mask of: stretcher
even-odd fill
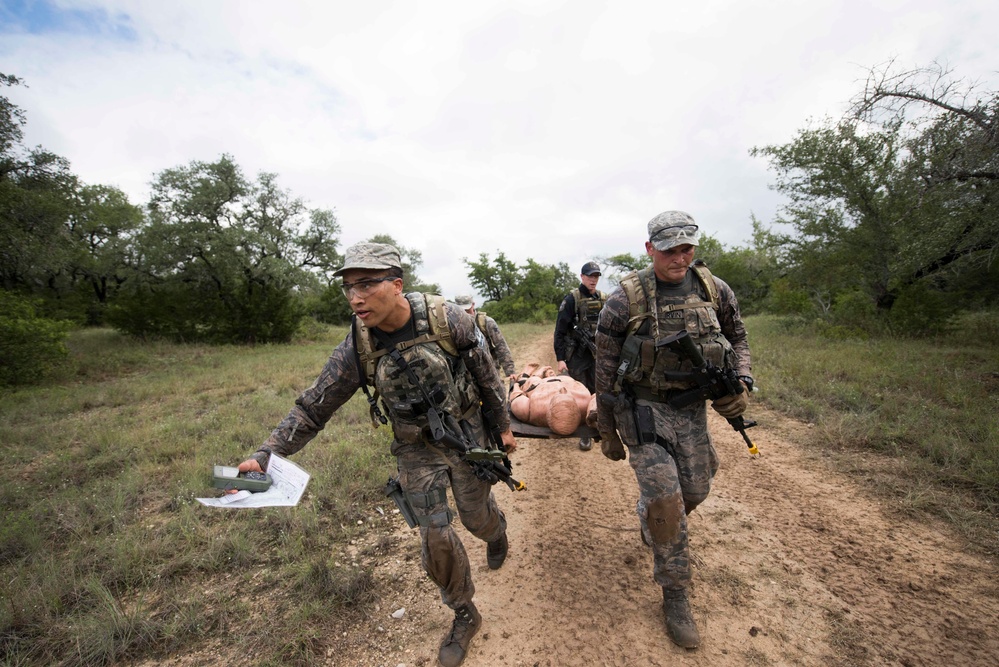
[[[511,412],[510,416],[511,430],[514,436],[520,438],[548,439],[577,438],[591,438],[599,440],[600,436],[598,430],[582,423],[575,431],[567,435],[557,434],[553,432],[546,426],[537,426],[519,421]]]

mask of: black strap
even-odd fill
[[[369,409],[373,419],[377,418],[380,423],[384,425],[388,425],[388,420],[378,407],[376,398],[371,393],[368,388],[366,372],[360,357],[358,346],[357,335],[358,329],[356,321],[356,315],[352,315],[352,338],[354,355],[360,380],[360,386],[364,394],[369,405]]]

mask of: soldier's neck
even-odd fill
[[[395,307],[392,311],[382,322],[377,325],[377,328],[387,333],[391,333],[398,330],[404,326],[409,322],[411,315],[411,307],[407,298],[403,295],[399,295]]]

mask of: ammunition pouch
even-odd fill
[[[639,435],[639,431],[635,417],[634,404],[630,397],[622,393],[616,395],[604,393],[599,395],[598,399],[603,409],[611,409],[615,426],[622,443],[630,447],[642,444]]]

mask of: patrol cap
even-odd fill
[[[699,241],[699,230],[693,218],[688,213],[681,211],[666,211],[658,215],[648,222],[649,240],[657,251],[665,251],[677,246],[685,244],[697,246]]]
[[[600,274],[601,270],[600,266],[595,262],[591,261],[584,264],[581,270],[581,275],[590,276],[594,274]]]
[[[345,259],[344,264],[341,268],[334,272],[334,276],[341,276],[345,271],[353,269],[372,270],[382,270],[394,268],[402,269],[401,258],[398,249],[389,244],[362,242],[345,249]]]
[[[474,306],[474,298],[470,295],[459,295],[454,298],[454,302],[462,308],[466,310]]]

